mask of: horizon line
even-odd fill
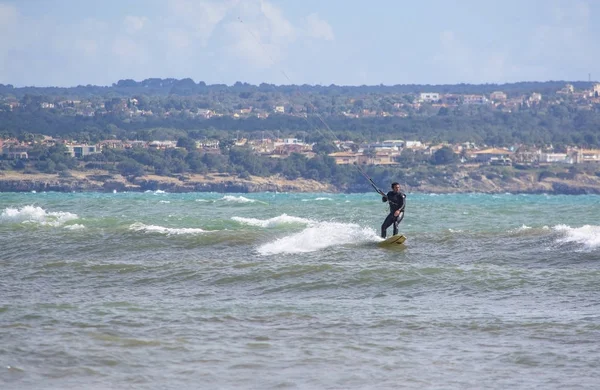
[[[397,87],[425,86],[432,87],[465,86],[499,86],[514,85],[523,83],[536,84],[557,83],[578,84],[582,83],[589,84],[595,84],[600,82],[593,80],[549,80],[541,81],[525,80],[512,82],[492,83],[468,83],[464,82],[456,83],[444,83],[440,84],[420,83],[390,84],[362,84],[358,85],[330,84],[310,84],[306,83],[300,84],[274,84],[263,82],[259,84],[253,84],[241,81],[237,81],[233,84],[219,83],[208,84],[201,80],[197,82],[191,78],[187,77],[179,79],[170,77],[166,78],[155,77],[142,79],[138,81],[133,79],[120,79],[110,85],[86,84],[81,84],[68,86],[46,85],[42,86],[36,85],[29,85],[15,86],[9,83],[7,84],[0,82],[0,87],[7,87],[15,89],[38,88],[55,88],[64,89],[97,87],[98,88],[128,88],[125,86],[117,86],[121,82],[129,82],[142,83],[146,81],[171,81],[178,82],[186,80],[190,80],[197,86],[203,85],[208,87],[215,86],[235,87],[238,83],[246,86],[255,87],[259,87],[263,84],[274,87],[297,87],[301,86],[330,88],[330,87],[353,88],[376,87],[388,88]]]

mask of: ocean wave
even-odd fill
[[[308,227],[301,232],[280,238],[272,242],[263,245],[258,248],[259,254],[264,255],[302,253],[318,251],[336,245],[355,244],[369,242],[379,242],[381,239],[372,228],[365,228],[355,224],[331,222],[319,222]]]
[[[80,230],[85,229],[85,226],[80,224],[71,224],[73,225],[68,225],[64,226],[64,229],[71,230]]]
[[[17,223],[26,223],[37,224],[45,226],[51,226],[56,227],[61,226],[68,221],[78,219],[78,215],[68,212],[49,212],[38,206],[29,205],[21,208],[7,208],[3,210],[2,214],[0,214],[0,222]]]
[[[327,197],[316,197],[318,198],[310,199],[302,199],[301,201],[305,202],[312,201],[333,201],[333,198]]]
[[[562,233],[562,237],[558,239],[558,243],[575,243],[583,245],[585,249],[591,250],[600,247],[600,226],[592,225],[585,225],[576,229],[566,225],[556,225],[553,229],[558,232]]]
[[[528,226],[524,224],[521,227],[509,230],[509,233],[516,233],[525,231],[530,230],[533,228],[529,226]]]
[[[180,235],[195,234],[208,233],[204,230],[199,228],[170,228],[161,226],[153,225],[146,225],[142,223],[137,222],[130,225],[129,230],[136,231],[151,233],[156,233],[170,235]]]
[[[306,225],[316,222],[309,219],[299,217],[289,216],[286,214],[282,214],[282,215],[268,219],[264,220],[253,218],[236,217],[232,217],[232,220],[247,225],[261,227],[266,228],[270,227],[274,227],[286,224],[302,224]]]
[[[220,200],[222,201],[236,203],[261,203],[265,204],[267,203],[263,202],[253,199],[250,199],[243,196],[237,196],[225,195]]]

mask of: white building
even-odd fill
[[[405,147],[408,149],[423,149],[425,146],[420,142],[422,141],[406,141],[405,143]]]
[[[542,99],[542,94],[540,93],[534,93],[536,92],[532,93],[530,97],[529,96],[529,101],[532,102],[540,102]]]
[[[425,102],[436,102],[440,100],[440,94],[438,93],[432,93],[429,92],[425,93],[420,93],[420,97],[419,100]]]
[[[572,164],[574,160],[565,153],[541,153],[540,156],[540,162],[543,163],[561,163]]]
[[[490,94],[490,100],[494,101],[495,102],[503,102],[507,100],[507,94],[501,91],[496,91]]]
[[[99,153],[98,146],[94,145],[81,144],[79,145],[66,145],[66,146],[71,157],[80,158],[89,155]]]
[[[488,103],[488,99],[483,95],[463,95],[463,103],[469,105],[471,104],[475,105],[480,104],[484,104]]]

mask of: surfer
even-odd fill
[[[391,186],[393,190],[382,196],[382,202],[389,202],[390,211],[383,223],[381,227],[381,237],[386,239],[387,229],[393,224],[393,235],[398,235],[398,225],[402,220],[404,216],[405,201],[406,195],[400,191],[400,187],[399,183],[395,182]]]

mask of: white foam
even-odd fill
[[[298,233],[283,237],[272,242],[263,245],[258,248],[258,252],[262,255],[268,255],[290,253],[302,253],[318,251],[334,245],[354,244],[362,242],[378,242],[382,239],[377,236],[374,230],[370,228],[363,228],[356,224],[329,222],[318,222]]]
[[[85,226],[80,224],[74,224],[72,225],[68,225],[64,226],[64,229],[71,230],[80,230],[85,229]]]
[[[514,229],[509,230],[509,233],[517,233],[525,231],[530,230],[533,228],[528,226],[527,227],[524,223],[521,227]]]
[[[15,223],[28,223],[52,226],[61,226],[66,222],[71,220],[78,219],[78,215],[68,212],[49,212],[38,206],[27,205],[20,209],[16,208],[6,208],[0,216],[0,221],[12,222]]]
[[[237,196],[239,197],[227,195],[220,199],[227,202],[240,203],[250,203],[259,202],[256,200],[247,198],[242,196]]]
[[[303,202],[306,202],[314,200],[315,201],[333,201],[333,199],[328,197],[318,197],[314,199],[302,199]]]
[[[576,229],[566,225],[558,225],[553,228],[556,232],[560,232],[564,235],[557,241],[560,243],[575,243],[582,244],[587,249],[595,249],[600,247],[600,226],[590,225],[585,225]]]
[[[240,223],[252,226],[263,227],[263,228],[274,227],[286,224],[302,224],[307,225],[315,222],[311,220],[299,217],[289,216],[286,214],[282,214],[282,215],[268,219],[264,220],[254,218],[234,217],[231,219]]]
[[[142,223],[137,222],[131,225],[130,225],[129,229],[133,231],[139,231],[151,233],[157,233],[169,235],[178,235],[195,234],[206,233],[206,231],[199,228],[171,228],[153,225],[146,225]]]

